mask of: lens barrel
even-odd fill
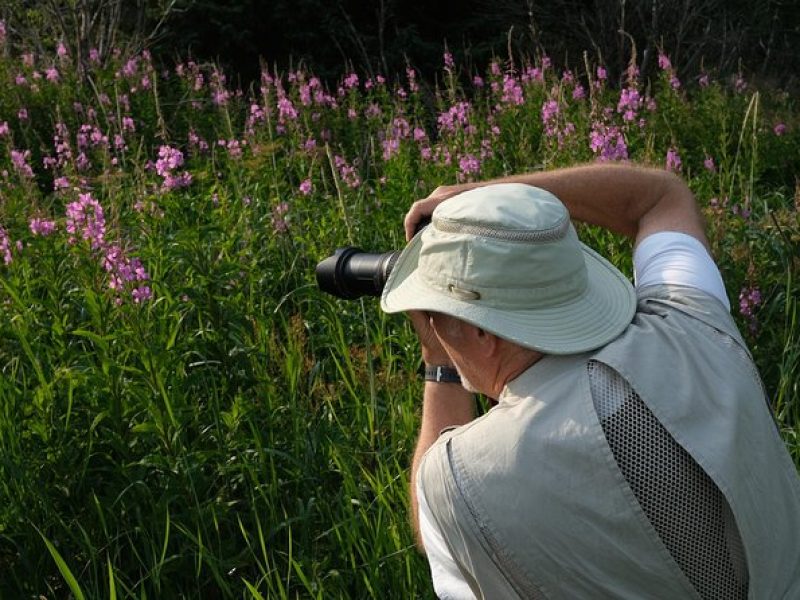
[[[380,296],[390,273],[402,251],[394,251],[383,253],[367,253],[356,247],[338,248],[335,253],[318,264],[315,270],[318,287],[324,292],[343,299],[354,299],[364,296]]]

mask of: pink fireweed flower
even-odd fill
[[[699,86],[703,88],[708,87],[709,83],[710,83],[709,79],[709,75],[707,73],[703,73],[698,77],[698,82]]]
[[[573,90],[572,94],[572,98],[576,100],[584,99],[586,96],[586,91],[583,85],[577,84]]]
[[[68,50],[63,41],[60,41],[57,47],[57,52],[56,52],[58,57],[63,58],[67,57],[69,54]]]
[[[29,222],[29,229],[33,235],[45,237],[51,234],[55,231],[56,227],[55,221],[38,218],[32,218]]]
[[[311,179],[305,179],[299,186],[299,190],[302,195],[307,196],[312,193],[313,187]]]
[[[628,156],[627,146],[623,134],[619,128],[615,126],[608,126],[601,123],[595,123],[590,134],[590,148],[595,155],[597,160],[603,162],[608,161],[627,160]]]
[[[345,89],[351,89],[357,87],[359,84],[359,76],[355,73],[351,73],[343,80],[343,85]]]
[[[140,284],[142,282],[149,281],[150,277],[139,259],[135,257],[129,257],[118,244],[110,244],[103,249],[102,266],[109,275],[108,286],[117,293],[121,293],[127,289],[131,289],[131,297],[136,304],[152,298],[152,292],[149,286]],[[121,304],[121,296],[116,299]]]
[[[27,121],[29,117],[27,109],[23,107],[19,109],[17,115],[19,120],[22,121]]]
[[[715,163],[713,157],[707,155],[704,161],[704,166],[706,170],[712,173],[714,173],[717,171]]]
[[[178,149],[163,145],[159,149],[159,157],[155,164],[156,171],[159,175],[164,176],[171,171],[182,166],[184,162],[183,154]]]
[[[675,148],[671,148],[667,151],[666,158],[666,170],[674,172],[679,172],[681,167],[682,162],[680,156]]]
[[[283,96],[278,99],[277,105],[279,113],[279,122],[284,123],[288,121],[295,121],[298,117],[298,113],[290,99],[285,96]]]
[[[69,189],[70,185],[69,179],[65,176],[55,178],[53,183],[54,191],[58,191],[64,189]]]
[[[747,89],[748,85],[743,76],[739,74],[736,79],[734,83],[734,88],[737,93],[743,93]]]
[[[552,99],[544,102],[542,106],[541,115],[542,121],[545,127],[545,134],[549,137],[551,137],[557,133],[557,122],[560,109],[558,102]]]
[[[598,80],[603,81],[607,80],[607,71],[604,66],[599,66],[596,70],[596,75]]]
[[[271,219],[274,231],[277,233],[285,233],[288,229],[288,222],[287,215],[289,211],[289,206],[287,202],[282,202],[273,208]]]
[[[99,202],[93,198],[90,193],[79,194],[79,199],[67,205],[66,210],[66,230],[70,234],[69,243],[74,244],[78,238],[89,241],[92,249],[97,249],[103,247],[105,243],[105,222],[103,209]]]
[[[521,76],[521,81],[526,84],[533,82],[542,82],[544,77],[542,69],[538,67],[528,66],[525,70]]]
[[[155,164],[156,173],[163,178],[162,187],[162,191],[167,191],[187,187],[192,183],[192,175],[185,171],[180,174],[173,172],[184,164],[184,158],[182,152],[179,150],[163,144],[159,149],[159,157]]]
[[[27,80],[24,75],[18,73],[15,77],[15,84],[18,86],[23,86],[27,84]]]
[[[407,77],[409,90],[413,93],[419,92],[419,87],[416,78],[416,71],[412,68],[408,67],[406,70]]]
[[[4,121],[3,121],[1,122],[0,123],[0,137],[2,137],[7,136],[10,132],[10,128],[8,122]]]
[[[13,148],[10,153],[12,164],[17,172],[23,177],[30,179],[34,177],[33,170],[28,162],[31,154],[29,150],[20,151]]]
[[[636,120],[638,112],[641,108],[643,104],[643,100],[639,92],[636,88],[630,87],[628,88],[622,89],[617,107],[617,112],[623,114],[623,120],[629,122]]]
[[[448,50],[443,54],[444,68],[445,70],[451,72],[455,69],[455,64],[453,56]]]
[[[520,105],[524,104],[524,97],[522,88],[516,79],[512,75],[506,74],[504,77],[502,102],[514,105]]]
[[[334,158],[334,162],[335,166],[339,171],[340,178],[344,181],[346,185],[352,189],[358,188],[361,184],[361,180],[354,166],[350,165],[343,157],[337,155]]]
[[[390,160],[392,156],[396,154],[399,150],[400,144],[400,140],[394,137],[390,137],[382,141],[382,147],[383,151],[382,156],[384,161]]]
[[[381,107],[376,103],[373,102],[368,104],[364,111],[364,115],[369,119],[377,119],[381,117],[383,113]]]
[[[677,75],[673,74],[670,79],[670,85],[672,89],[677,90],[681,88],[681,83]]]
[[[99,64],[100,60],[100,54],[98,49],[96,48],[91,48],[89,51],[89,61],[94,64]]]
[[[482,77],[476,74],[473,78],[473,86],[477,88],[483,88],[485,84],[485,83]]]
[[[781,136],[785,134],[787,129],[786,125],[782,122],[778,123],[774,126],[773,131],[776,136]]]
[[[465,127],[469,124],[470,111],[471,107],[468,102],[458,102],[447,111],[440,114],[437,119],[440,130],[444,132],[454,132]]]
[[[756,314],[757,309],[762,305],[762,296],[759,287],[744,287],[740,290],[739,299],[739,312],[748,322],[750,332],[755,333],[758,329],[758,322]]]
[[[459,159],[459,166],[461,173],[465,176],[477,173],[480,171],[480,160],[472,154],[464,154]]]
[[[658,66],[663,70],[670,70],[672,67],[671,62],[668,56],[662,53],[659,53],[658,58]]]
[[[131,293],[134,303],[141,303],[152,298],[152,292],[150,286],[140,286],[133,289]]]
[[[6,230],[0,225],[0,256],[2,256],[5,264],[8,265],[13,261],[13,257],[11,253],[11,241]]]

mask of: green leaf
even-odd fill
[[[40,532],[39,532],[58,568],[76,599],[77,600],[85,600],[85,597],[76,579],[60,554],[53,544]]]

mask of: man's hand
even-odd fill
[[[418,224],[424,219],[430,217],[434,209],[443,201],[459,193],[476,187],[476,184],[462,184],[464,185],[443,186],[439,186],[426,198],[416,201],[411,207],[405,217],[404,222],[405,235],[407,241],[414,237]]]
[[[442,365],[453,366],[452,361],[442,346],[431,324],[429,315],[421,311],[409,311],[408,314],[420,341],[422,357],[425,363],[431,365]]]

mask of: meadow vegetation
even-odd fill
[[[710,71],[684,79],[662,52],[656,79],[642,81],[634,60],[620,81],[610,81],[603,65],[590,61],[557,70],[546,55],[495,58],[483,72],[465,72],[446,51],[437,82],[423,82],[414,70],[368,78],[349,72],[328,88],[306,68],[281,73],[262,66],[260,84],[249,90],[235,89],[215,65],[185,61],[157,66],[148,53],[73,56],[63,44],[44,54],[9,46],[0,24],[0,597],[151,598],[432,598],[426,561],[415,549],[407,517],[407,469],[415,437],[421,389],[417,342],[404,317],[383,315],[374,300],[338,301],[317,291],[313,265],[342,245],[382,251],[402,247],[402,217],[409,204],[443,184],[594,161],[633,161],[672,170],[686,178],[707,216],[710,239],[725,280],[736,320],[751,347],[788,448],[800,465],[799,297],[800,285],[800,123],[795,99],[777,89],[757,89],[743,77],[719,79]],[[585,226],[580,235],[630,275],[630,242]]]

